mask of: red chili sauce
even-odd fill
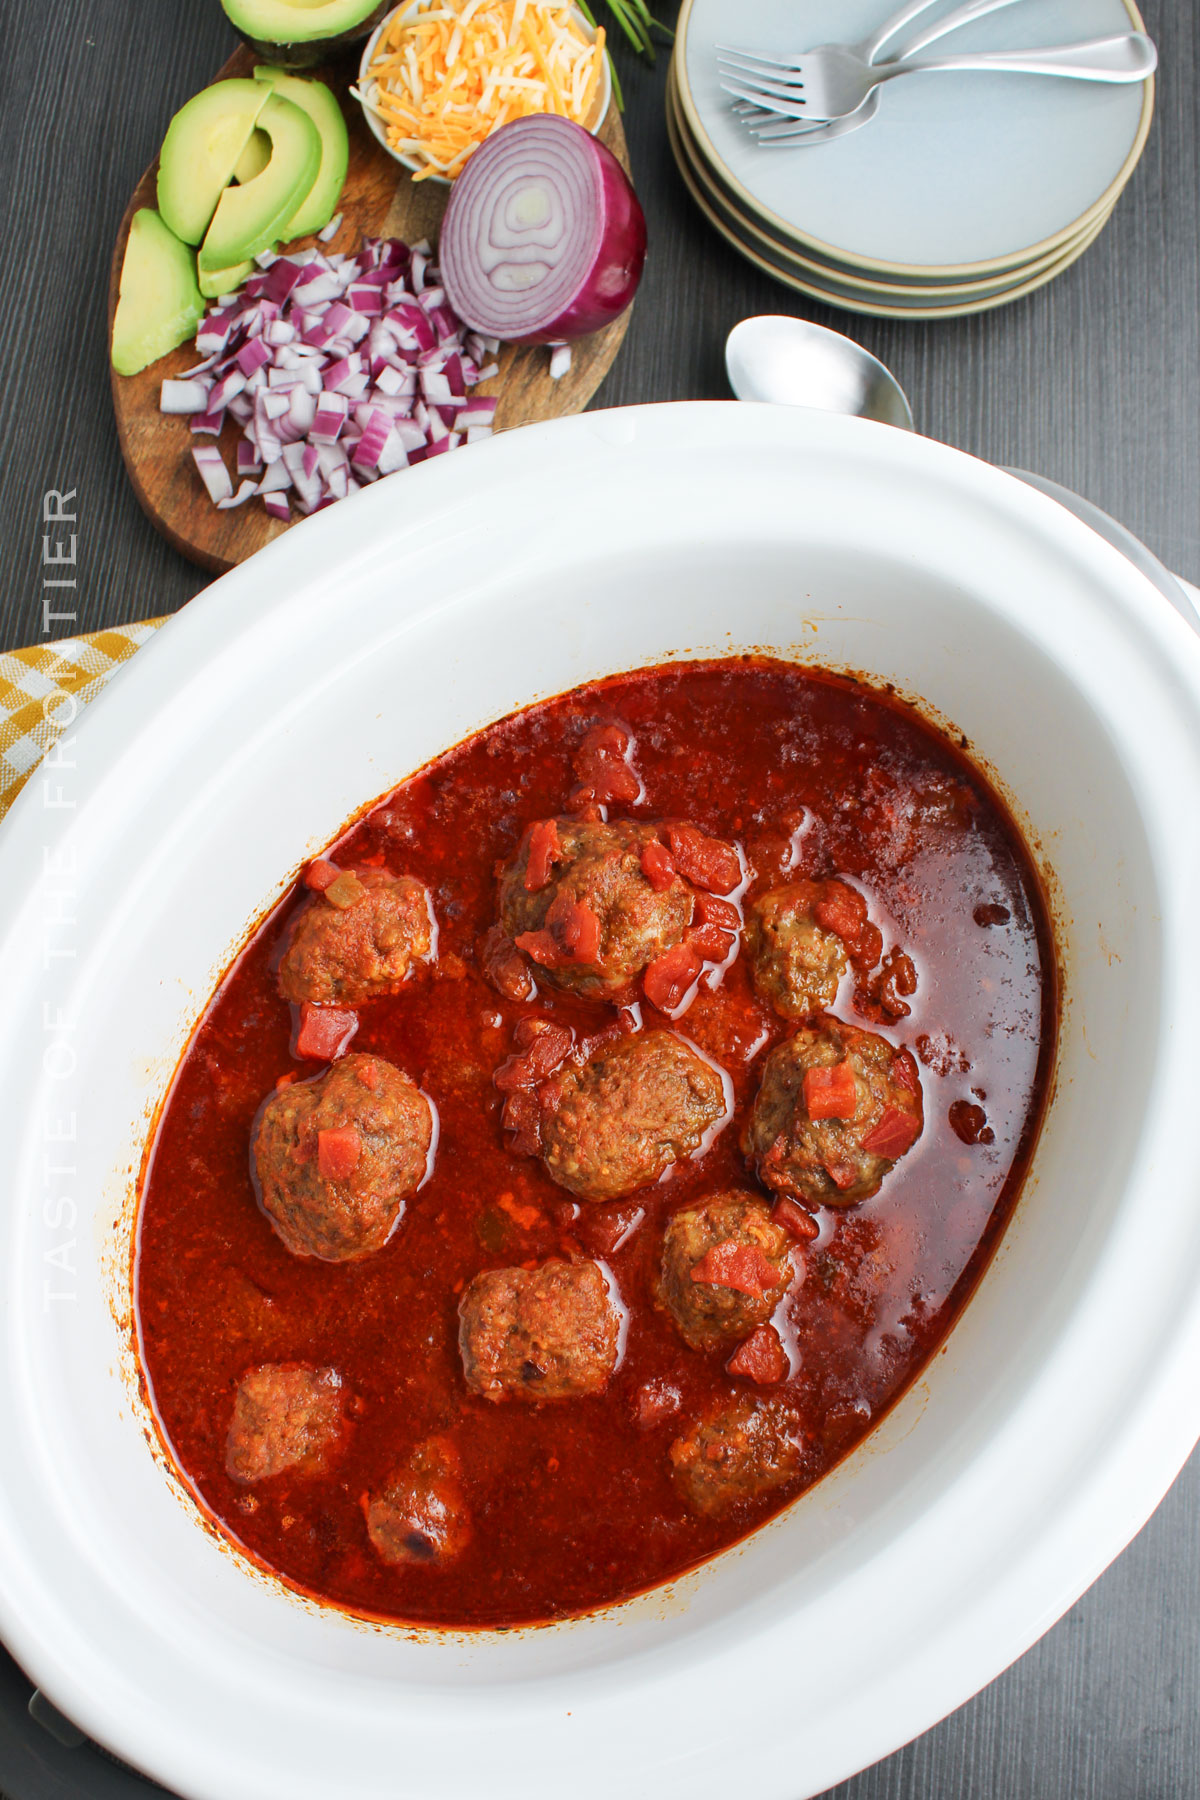
[[[895,697],[855,682],[757,658],[663,666],[589,686],[502,720],[440,757],[363,816],[327,855],[341,867],[383,868],[426,884],[440,932],[435,954],[394,995],[362,1003],[351,1051],[386,1058],[435,1101],[441,1124],[434,1167],[381,1250],[344,1263],[291,1253],[263,1211],[248,1150],[258,1113],[281,1079],[313,1082],[325,1066],[293,1055],[298,1012],[277,989],[279,959],[299,911],[317,902],[303,884],[268,916],[219,987],[177,1072],[147,1168],[136,1253],[136,1298],[144,1371],[170,1453],[215,1519],[247,1550],[298,1588],[359,1613],[440,1626],[509,1626],[576,1613],[644,1591],[707,1559],[784,1508],[870,1432],[947,1336],[1009,1220],[1036,1138],[1055,1050],[1057,991],[1051,924],[1032,861],[1003,803],[958,747]],[[506,1000],[485,977],[479,943],[497,920],[497,877],[534,821],[569,815],[585,737],[616,721],[643,797],[607,808],[609,819],[684,820],[741,851],[751,880],[739,906],[782,881],[839,876],[864,897],[874,934],[828,1011],[911,1052],[921,1088],[923,1130],[870,1199],[791,1210],[791,1282],[771,1318],[764,1382],[726,1368],[736,1344],[692,1350],[655,1297],[666,1220],[684,1206],[727,1189],[773,1204],[739,1146],[767,1054],[798,1029],[755,991],[745,940],[722,973],[709,966],[689,1007],[672,1022],[641,996],[635,1008],[565,996],[541,978],[535,999]],[[634,1194],[606,1205],[575,1198],[531,1155],[514,1153],[494,1075],[514,1051],[514,1027],[532,1017],[572,1027],[578,1057],[600,1034],[675,1029],[728,1072],[736,1110],[710,1143]],[[627,1317],[617,1364],[602,1392],[535,1404],[468,1393],[458,1341],[460,1298],[479,1272],[597,1258]],[[226,1472],[227,1441],[238,1383],[264,1363],[337,1370],[347,1425],[329,1467],[246,1482]],[[672,1448],[692,1426],[738,1396],[789,1408],[803,1452],[789,1480],[714,1514],[697,1510],[678,1483]],[[390,1566],[366,1530],[366,1498],[430,1439],[454,1462],[467,1529],[452,1554]]]

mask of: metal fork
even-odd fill
[[[940,71],[980,71],[1029,73],[1117,83],[1145,81],[1157,65],[1155,46],[1145,34],[1133,32],[1078,44],[1023,51],[951,56],[923,62],[899,61],[870,65],[848,47],[828,46],[796,59],[791,69],[776,69],[773,76],[732,68],[738,78],[722,80],[723,89],[761,108],[800,121],[837,121],[855,113],[875,88],[901,75]],[[752,127],[760,137],[768,140],[778,134],[774,127]],[[729,53],[723,54],[722,63],[729,64]]]
[[[1022,0],[966,0],[961,5],[906,43],[899,53],[905,59],[970,21],[1010,5],[1019,4]],[[789,136],[796,141],[809,137],[813,143],[845,135],[867,123],[878,110],[880,91],[876,88],[871,91],[858,109],[840,120],[829,122],[813,121],[790,128]],[[886,44],[909,24],[941,0],[908,0],[906,4],[884,21],[872,37],[853,47],[866,63],[873,64]],[[765,71],[795,69],[797,58],[761,56],[753,52],[717,46],[726,55],[744,57],[762,65]],[[770,122],[778,116],[751,103],[741,101],[734,109],[743,115],[748,124]]]

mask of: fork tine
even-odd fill
[[[732,79],[751,89],[758,95],[802,104],[806,102],[805,85],[801,80],[791,84],[747,76],[736,71],[723,71]],[[760,103],[767,104],[764,98]]]
[[[757,78],[772,79],[789,84],[802,78],[802,70],[798,64],[793,70],[781,69],[775,65],[739,56],[724,54],[717,57],[718,67],[736,73],[743,73]]]
[[[746,58],[759,63],[765,67],[783,70],[796,69],[799,65],[798,59],[793,56],[780,57],[739,47],[716,44],[715,48],[720,55],[729,55]]]
[[[775,97],[765,94],[760,90],[726,80],[720,83],[722,89],[740,99],[752,102],[765,110],[795,119],[808,119],[811,115],[803,109],[804,105],[803,96]]]
[[[773,125],[764,120],[758,123],[748,123],[747,127],[758,145],[768,146],[772,143],[791,141],[797,138],[826,131],[830,121],[809,119],[802,121],[791,119],[782,120],[777,114]]]

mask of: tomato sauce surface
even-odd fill
[[[281,1076],[320,1073],[293,1055],[294,1010],[279,997],[274,972],[302,887],[263,922],[218,989],[180,1066],[160,1120],[141,1198],[135,1272],[141,1361],[170,1453],[215,1519],[254,1556],[301,1589],[351,1610],[431,1626],[495,1626],[550,1620],[635,1595],[706,1559],[783,1508],[870,1431],[946,1337],[1008,1221],[1036,1138],[1054,1050],[1057,1002],[1052,932],[1033,862],[1002,802],[958,748],[908,706],[867,685],[763,659],[667,665],[583,688],[500,721],[437,759],[363,816],[329,852],[342,865],[370,859],[427,883],[439,926],[438,956],[395,995],[362,1005],[354,1048],[390,1059],[436,1100],[441,1130],[434,1170],[381,1252],[341,1265],[290,1255],[258,1205],[248,1149],[257,1110]],[[673,1481],[669,1446],[694,1418],[746,1386],[725,1371],[728,1352],[693,1352],[652,1299],[665,1219],[685,1202],[727,1188],[759,1192],[738,1145],[765,1055],[792,1027],[755,994],[744,951],[673,1025],[730,1074],[736,1115],[704,1152],[622,1202],[579,1205],[533,1160],[508,1149],[494,1077],[522,1016],[561,1019],[585,1042],[614,1021],[614,1007],[561,997],[545,984],[532,1002],[503,1000],[482,976],[477,945],[496,917],[496,874],[531,821],[566,811],[575,752],[589,727],[616,719],[629,729],[645,798],[620,812],[636,819],[682,818],[743,848],[756,890],[796,875],[843,875],[862,891],[885,942],[911,956],[918,978],[907,1016],[883,1022],[856,1009],[853,972],[830,1011],[912,1050],[920,1066],[925,1129],[873,1198],[846,1210],[818,1209],[819,1237],[794,1253],[799,1272],[774,1317],[793,1367],[780,1393],[799,1413],[812,1450],[801,1478],[720,1519],[690,1512]],[[459,1296],[478,1271],[577,1256],[601,1258],[628,1314],[621,1361],[604,1394],[537,1406],[468,1395],[457,1342]],[[325,1475],[238,1486],[224,1469],[234,1392],[250,1367],[292,1361],[337,1368],[353,1404],[350,1442]],[[474,1531],[466,1550],[446,1563],[385,1567],[367,1537],[362,1498],[433,1433],[457,1448]],[[643,1028],[670,1024],[642,1002]]]

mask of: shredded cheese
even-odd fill
[[[399,9],[384,27],[358,97],[382,121],[390,148],[422,162],[415,181],[437,173],[452,180],[488,135],[509,120],[549,111],[589,127],[602,82],[605,36],[602,27],[589,39],[572,7],[549,0],[417,0],[414,6]]]

